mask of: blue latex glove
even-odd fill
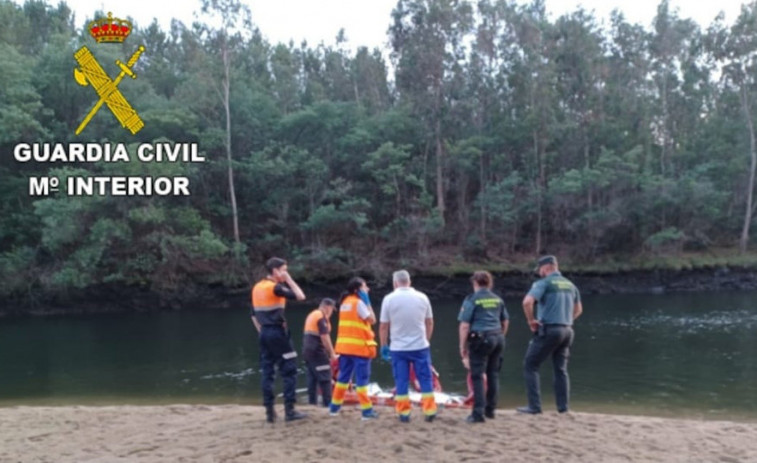
[[[371,302],[368,295],[365,291],[361,290],[358,293],[358,295],[363,302],[368,306],[371,306]]]
[[[385,345],[381,347],[380,352],[381,358],[386,361],[390,361],[391,359],[391,354],[389,345]]]

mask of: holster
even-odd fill
[[[489,347],[490,343],[488,337],[482,332],[477,331],[473,331],[469,333],[468,338],[469,346],[471,350],[476,350]]]

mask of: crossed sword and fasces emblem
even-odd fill
[[[80,124],[75,133],[79,135],[84,129],[103,104],[106,104],[113,114],[125,128],[135,134],[144,127],[144,123],[117,87],[126,74],[133,79],[137,77],[131,68],[135,65],[141,55],[145,50],[144,46],[138,47],[126,64],[116,59],[116,65],[120,66],[121,72],[113,81],[110,78],[85,45],[73,55],[80,66],[74,69],[74,77],[77,83],[83,86],[91,85],[100,97],[98,101]]]

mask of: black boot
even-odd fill
[[[266,422],[269,423],[274,423],[277,417],[276,413],[273,406],[267,406],[266,409]]]
[[[307,414],[299,412],[294,409],[294,404],[285,404],[285,421],[290,422],[288,421],[293,421],[303,419],[307,417]]]

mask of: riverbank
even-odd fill
[[[176,292],[158,292],[142,287],[138,288],[120,285],[102,285],[96,287],[59,294],[36,294],[8,299],[0,299],[0,316],[37,316],[127,312],[141,312],[163,310],[238,310],[249,306],[249,286],[230,288],[222,286],[187,286]],[[689,291],[725,291],[757,289],[757,268],[750,265],[708,265],[703,267],[608,271],[587,269],[576,271],[565,265],[564,274],[575,282],[584,294],[663,293]],[[412,272],[414,285],[433,298],[462,298],[470,292],[469,276],[472,268],[456,266]],[[481,266],[491,269],[495,277],[495,290],[507,297],[522,297],[534,280],[534,276],[524,271],[506,270],[492,266]],[[326,281],[300,281],[311,304],[323,297],[336,297],[342,290],[347,276],[341,279]],[[391,290],[391,276],[371,280],[372,296],[379,297]]]
[[[574,412],[562,416],[552,411],[538,416],[518,415],[512,410],[499,410],[497,418],[482,425],[471,425],[462,421],[468,412],[461,410],[442,410],[434,423],[423,423],[416,409],[411,424],[399,424],[390,409],[382,408],[380,417],[374,422],[361,422],[358,410],[346,409],[339,417],[329,417],[325,410],[302,406],[310,415],[309,419],[292,423],[264,424],[264,410],[257,406],[237,406],[173,405],[169,406],[43,407],[0,408],[0,461],[70,462],[99,461],[160,462],[168,461],[212,462],[340,461],[502,461],[521,462],[544,461],[576,462],[591,461],[675,462],[692,461],[757,461],[757,423],[687,420]]]

